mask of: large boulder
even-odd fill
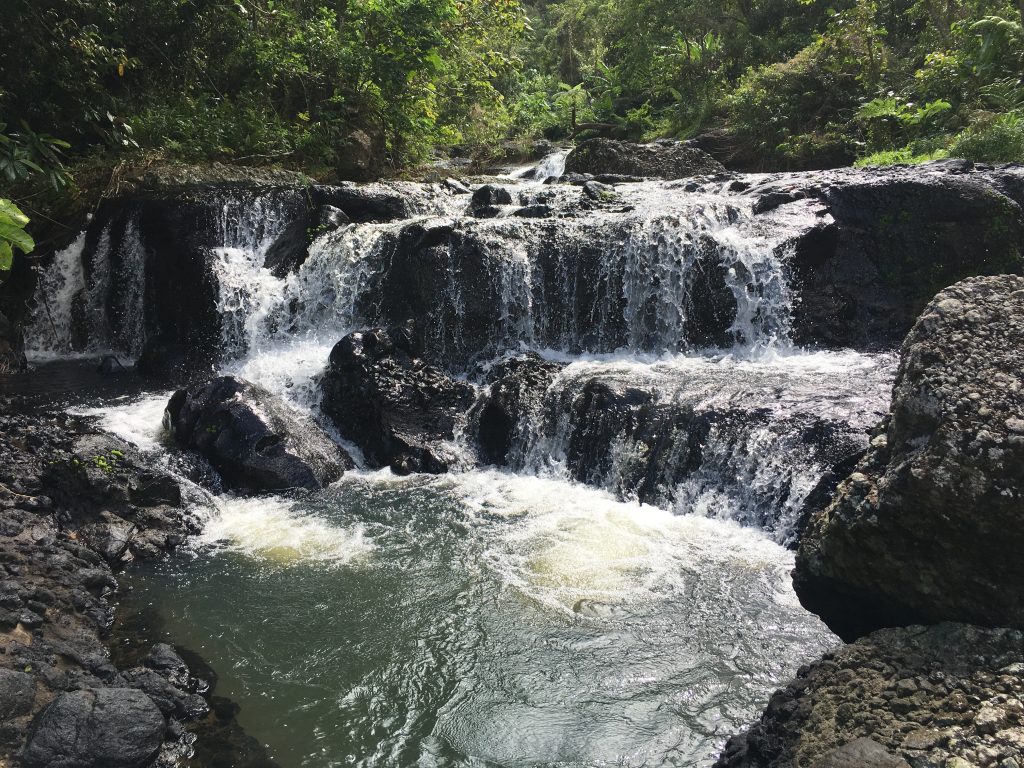
[[[573,149],[566,158],[565,173],[570,174],[616,175],[668,179],[675,179],[718,174],[725,171],[724,166],[701,149],[682,143],[666,143],[638,144],[603,138],[596,138],[582,142]]]
[[[786,253],[799,301],[794,306],[793,329],[796,343],[867,349],[891,349],[898,346],[935,293],[964,278],[980,275],[1020,274],[1024,268],[1024,213],[1012,182],[1024,183],[1024,173],[1009,169],[995,176],[963,163],[945,162],[910,168],[849,170],[771,177],[749,190],[756,198],[755,209],[765,216],[797,217],[812,223]]]
[[[83,689],[62,694],[37,716],[32,725],[21,758],[26,768],[140,768],[148,764],[160,748],[166,727],[164,717],[151,699],[138,689]]]
[[[1024,374],[1019,354],[1024,345],[1024,277],[1004,276],[968,279],[940,293],[927,308],[904,343],[889,418],[876,435],[865,459],[841,486],[833,502],[814,516],[799,549],[793,581],[801,601],[844,638],[853,638],[879,627],[953,620],[988,626],[1024,627],[1024,525],[1020,524],[1024,491]]]
[[[475,398],[474,387],[450,377],[422,360],[410,325],[388,329],[375,329],[348,334],[331,351],[329,366],[322,379],[322,409],[343,436],[356,444],[371,467],[390,467],[399,475],[413,472],[442,473],[447,471],[452,458],[441,443],[454,441],[456,430]]]
[[[350,463],[349,459],[312,420],[299,414],[276,400],[269,392],[254,384],[229,376],[222,376],[205,383],[177,391],[169,401],[165,414],[165,424],[181,447],[197,452],[208,459],[228,487],[244,492],[277,491],[291,489],[317,490],[338,479]]]
[[[1024,636],[1018,631],[948,623],[933,626],[880,630],[800,670],[795,680],[772,696],[762,717],[750,730],[729,740],[715,768],[880,768],[998,766],[1017,766],[1024,747],[1024,675]]]

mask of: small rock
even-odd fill
[[[909,764],[903,759],[893,755],[876,742],[868,738],[859,738],[826,754],[818,762],[814,764],[814,768],[910,768]]]

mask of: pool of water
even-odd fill
[[[837,639],[794,598],[789,576],[793,555],[760,532],[726,521],[674,515],[568,482],[489,471],[398,479],[387,473],[352,473],[325,493],[299,498],[217,499],[203,537],[193,551],[168,562],[132,569],[121,580],[129,590],[122,610],[146,613],[158,638],[196,650],[219,674],[217,693],[239,704],[238,722],[281,767],[481,765],[649,765],[710,766],[727,737],[757,719],[770,693],[804,664],[837,645]]]

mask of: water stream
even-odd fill
[[[823,625],[799,606],[790,586],[791,543],[804,500],[836,459],[814,441],[824,432],[857,445],[886,408],[895,362],[893,355],[799,350],[789,340],[794,293],[788,275],[789,240],[805,221],[761,223],[744,196],[710,188],[688,193],[674,183],[621,184],[612,203],[578,206],[579,188],[539,182],[559,174],[563,155],[545,160],[531,180],[508,182],[516,202],[493,219],[468,216],[469,198],[425,188],[407,220],[349,225],[317,236],[302,267],[280,278],[263,266],[268,247],[287,224],[287,201],[270,194],[226,199],[208,265],[217,280],[224,370],[258,382],[301,411],[319,416],[316,380],[338,338],[353,329],[389,320],[388,300],[412,271],[409,253],[427,253],[435,268],[414,273],[435,299],[422,309],[428,349],[473,382],[494,358],[529,350],[565,364],[519,432],[507,469],[474,468],[468,435],[465,466],[448,476],[403,478],[360,468],[321,494],[243,499],[197,495],[207,528],[186,557],[129,571],[126,610],[144,613],[154,634],[202,653],[220,675],[218,693],[240,704],[239,721],[283,768],[342,766],[623,765],[708,766],[728,736],[753,721],[774,688],[837,642]],[[84,237],[58,256],[43,284],[50,306],[38,310],[29,342],[37,358],[115,351],[137,355],[149,327],[140,284],[145,261],[137,232],[112,245],[100,238],[83,269]],[[658,475],[639,492],[633,475],[648,449],[628,427],[617,428],[603,461],[580,471],[571,456],[584,393],[595,381],[613,391],[642,392],[670,428]],[[158,456],[167,451],[158,418],[168,392],[90,409],[106,428]],[[551,217],[515,216],[516,206],[547,205]],[[698,443],[703,461],[694,471],[692,447]]]

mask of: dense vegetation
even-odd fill
[[[949,154],[990,161],[1024,160],[1024,0],[783,0],[464,0],[9,0],[3,13],[7,44],[0,49],[0,180],[15,186],[32,177],[58,189],[67,182],[64,163],[92,157],[106,163],[148,152],[172,159],[289,165],[319,176],[361,177],[420,164],[441,148],[484,160],[541,136],[556,140],[599,133],[634,138],[703,136],[704,143],[744,168],[800,168],[863,162],[906,161]]]

